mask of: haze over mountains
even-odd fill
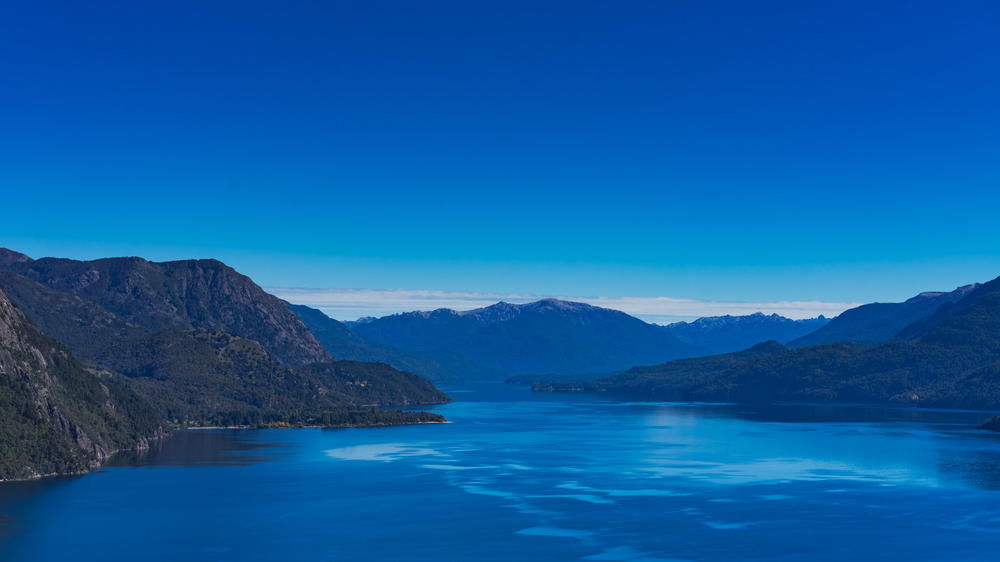
[[[502,380],[508,378],[532,380],[541,374],[556,375],[589,374],[613,372],[652,358],[656,361],[739,350],[769,339],[787,341],[816,329],[828,321],[824,318],[793,320],[776,315],[721,316],[662,326],[647,323],[619,311],[557,299],[544,299],[526,304],[498,303],[488,307],[464,311],[445,309],[404,313],[346,323],[329,320],[314,308],[308,317],[300,315],[314,333],[319,334],[323,328],[313,323],[321,322],[337,333],[337,344],[326,346],[334,354],[343,349],[354,333],[355,346],[360,338],[368,348],[378,347],[386,361],[398,367],[402,364],[398,354],[407,353],[414,372],[422,374],[429,372],[411,361],[416,354],[431,354],[440,361],[442,352],[451,358],[443,372],[456,379],[472,378]],[[466,369],[478,367],[483,371],[471,377],[451,370],[457,358],[465,363],[456,366]],[[429,373],[429,378],[440,381],[440,373]],[[304,311],[301,307],[293,304],[293,310]]]
[[[746,349],[758,343],[772,340],[785,343],[814,332],[827,324],[830,320],[822,315],[816,318],[795,320],[775,314],[767,315],[759,312],[744,316],[727,316],[705,317],[689,322],[678,322],[667,325],[663,328],[680,340],[699,349],[706,354],[718,354]]]

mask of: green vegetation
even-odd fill
[[[424,379],[381,363],[334,361],[284,302],[264,292],[250,280],[214,259],[156,263],[134,257],[83,262],[50,258],[36,260],[0,250],[0,283],[9,292],[10,300],[4,299],[17,334],[52,352],[23,347],[12,334],[0,343],[0,446],[0,478],[21,478],[46,474],[82,472],[117,450],[143,446],[150,435],[161,435],[163,422],[178,426],[232,425],[262,427],[381,425],[443,421],[437,414],[379,410],[383,407],[446,402],[449,398]],[[83,361],[82,365],[50,336],[62,341]]]
[[[873,345],[883,343],[896,339],[912,339],[912,336],[896,337],[909,326],[917,324],[922,320],[933,315],[937,310],[963,298],[980,286],[975,284],[961,287],[951,292],[925,292],[900,303],[871,303],[845,311],[824,326],[813,332],[791,341],[788,345],[795,348],[837,343],[845,343],[857,345]]]
[[[994,281],[976,289],[961,301],[948,306],[948,314],[936,315],[936,319],[920,338],[873,346],[823,345],[791,350],[774,342],[759,345],[744,352],[701,358],[675,361],[648,367],[633,368],[621,374],[591,382],[542,384],[534,386],[536,390],[568,390],[597,391],[650,399],[746,401],[786,401],[889,402],[928,406],[993,409],[1000,408],[1000,281]]]
[[[117,322],[148,333],[166,329],[219,331],[258,341],[275,360],[290,366],[331,359],[309,331],[280,299],[265,292],[249,278],[216,260],[186,260],[166,262],[152,262],[136,257],[82,261],[54,258],[0,263],[0,269],[17,274],[50,290],[46,293],[37,289],[33,292],[54,300],[54,291],[77,297],[90,304],[94,316],[80,315],[87,327],[101,327],[116,322],[106,319],[110,313]],[[30,315],[30,310],[12,294],[12,298]],[[8,276],[5,283],[12,283]]]
[[[234,427],[257,428],[318,427],[331,428],[340,428],[366,426],[385,426],[421,423],[441,423],[446,421],[442,415],[426,412],[413,412],[370,409],[363,410],[337,410],[311,414],[299,413],[286,413],[251,411],[237,411],[214,414],[195,427]]]
[[[0,291],[0,420],[0,480],[26,478],[49,474],[83,472],[118,450],[143,446],[148,440],[162,433],[161,420],[148,405],[134,394],[87,372],[62,345],[42,334],[28,322]]]
[[[259,343],[227,334],[193,331],[164,330],[148,336],[117,341],[98,361],[116,373],[115,377],[122,385],[147,398],[167,419],[178,425],[233,425],[220,422],[220,416],[253,415],[270,423],[287,422],[293,425],[301,422],[293,420],[314,419],[328,412],[376,406],[443,403],[449,399],[426,380],[383,364],[346,361],[333,361],[288,368],[272,360]]]

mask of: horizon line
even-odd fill
[[[459,311],[475,310],[503,302],[523,304],[545,299],[554,299],[582,303],[623,312],[650,323],[666,323],[718,316],[744,316],[756,313],[775,314],[795,320],[814,318],[819,316],[834,317],[846,310],[866,303],[818,301],[720,301],[660,296],[645,297],[629,296],[583,296],[418,289],[318,288],[290,287],[265,287],[266,291],[294,304],[311,306],[340,321],[351,321],[367,317],[381,317],[408,312],[447,309]]]

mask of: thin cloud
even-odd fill
[[[527,303],[554,295],[401,289],[397,290],[332,288],[328,289],[284,288],[269,288],[268,291],[290,302],[314,307],[339,320],[352,320],[366,316],[378,317],[404,312],[444,308],[466,310],[488,306],[502,300],[511,303]],[[665,297],[554,296],[560,299],[586,303],[596,306],[619,310],[647,321],[660,323],[695,319],[706,316],[745,315],[760,312],[768,314],[773,313],[796,319],[809,318],[821,315],[832,317],[861,303],[810,301],[711,301]]]

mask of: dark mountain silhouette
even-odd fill
[[[901,303],[875,303],[863,305],[844,312],[814,332],[791,341],[788,345],[795,347],[834,343],[869,344],[883,343],[893,339],[905,328],[918,321],[933,315],[941,306],[961,299],[979,286],[974,284],[961,287],[951,292],[928,292],[922,293]]]
[[[590,383],[557,383],[535,386],[540,390],[595,390],[652,399],[764,401],[787,400],[858,402],[889,402],[928,406],[993,409],[1000,408],[1000,278],[988,283],[965,290],[962,298],[934,315],[934,322],[919,320],[912,327],[916,337],[870,346],[830,344],[790,350],[774,343],[757,346],[746,352],[667,363],[634,369]]]

